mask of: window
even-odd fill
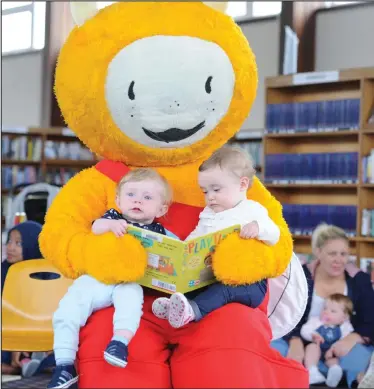
[[[282,1],[255,1],[253,2],[252,3],[252,17],[262,17],[267,16],[276,15],[281,13],[282,5]]]
[[[2,54],[6,54],[43,49],[45,44],[45,9],[46,5],[44,1],[31,2],[7,1],[2,1]]]
[[[333,7],[342,5],[358,3],[358,2],[362,2],[360,1],[325,1],[326,8],[327,7]]]
[[[231,16],[235,18],[236,17],[246,16],[247,14],[247,2],[245,1],[229,1],[228,4],[227,13]],[[115,3],[113,2],[108,2],[100,1],[102,2],[97,2],[97,6],[99,10],[109,5]]]
[[[229,1],[228,3],[227,10],[227,14],[234,18],[246,16],[248,12],[247,2],[245,1]]]
[[[227,14],[234,18],[251,17],[259,17],[275,15],[280,14],[282,6],[282,1],[256,1],[252,2],[242,1],[228,1]],[[97,4],[99,9],[103,8],[113,3],[113,2],[103,2],[97,2]]]

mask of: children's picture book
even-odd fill
[[[185,293],[204,287],[215,282],[215,278],[212,269],[212,255],[217,245],[226,237],[231,233],[240,232],[240,225],[236,225],[231,227],[193,239],[182,241],[163,235],[136,227],[128,225],[127,232],[140,240],[143,246],[148,251],[148,264],[144,277],[137,281],[140,285],[165,292],[170,293],[180,292]]]

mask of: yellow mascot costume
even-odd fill
[[[183,239],[192,231],[204,204],[204,199],[197,183],[198,166],[238,131],[248,114],[256,95],[257,73],[255,58],[242,32],[232,19],[219,10],[221,3],[183,2],[119,2],[97,11],[94,3],[72,3],[72,13],[77,25],[70,34],[61,51],[57,67],[55,89],[58,101],[67,124],[92,151],[104,158],[97,166],[83,171],[69,181],[61,191],[48,211],[40,240],[42,253],[68,277],[75,278],[87,274],[104,283],[134,282],[143,276],[147,263],[147,254],[137,239],[127,234],[120,238],[108,233],[98,236],[91,232],[91,223],[110,208],[115,208],[116,183],[130,169],[138,166],[156,168],[171,183],[174,193],[174,202],[165,221],[167,228]],[[140,328],[130,345],[129,365],[124,369],[112,367],[103,360],[102,353],[112,334],[113,308],[108,308],[95,312],[81,331],[78,355],[79,386],[100,388],[241,387],[307,387],[306,371],[298,364],[283,358],[269,347],[271,333],[266,313],[266,301],[257,310],[232,303],[212,313],[201,321],[177,330],[153,316],[150,307],[156,295],[155,291],[147,290]],[[281,206],[256,178],[247,196],[264,205],[281,230],[280,241],[272,248],[256,240],[242,240],[234,233],[219,244],[213,257],[214,274],[222,283],[235,284],[250,283],[283,274],[292,256],[292,239],[282,215]]]

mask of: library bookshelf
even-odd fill
[[[1,162],[2,178],[1,195],[2,193],[2,225],[4,221],[3,212],[6,207],[6,203],[9,196],[16,194],[14,188],[25,183],[45,182],[61,186],[72,176],[81,170],[93,166],[99,159],[87,149],[71,130],[64,128],[16,128],[14,129],[3,129],[1,133],[2,147],[2,158]],[[56,147],[61,144],[78,146],[78,151],[75,147],[75,157],[68,153],[61,156],[58,152],[53,155],[49,155],[46,152],[49,146]]]
[[[319,72],[273,77],[266,79],[266,128],[263,139],[263,177],[265,185],[282,204],[284,208],[290,206],[294,209],[304,209],[309,206],[330,209],[337,205],[356,209],[355,214],[349,216],[356,222],[351,230],[350,243],[352,254],[356,256],[358,266],[361,259],[374,258],[374,235],[372,231],[364,237],[362,229],[362,217],[364,208],[374,210],[374,180],[364,180],[363,159],[374,152],[374,124],[368,122],[374,108],[374,68],[360,68],[329,72]],[[310,231],[305,233],[292,229],[294,240],[294,251],[298,253],[311,254]],[[290,163],[276,172],[275,164],[276,158],[282,158]],[[306,158],[320,158],[322,165],[305,165]],[[333,171],[334,167],[346,175],[339,178]],[[311,220],[315,223],[326,221],[322,216],[318,221],[318,214]],[[296,176],[291,179],[286,169],[292,169]],[[351,161],[347,155],[353,155],[355,163]],[[308,219],[307,211],[300,218]],[[344,215],[342,219],[341,228],[345,226]],[[290,228],[296,219],[289,221]],[[297,161],[301,162],[297,167]]]

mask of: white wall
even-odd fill
[[[247,38],[251,47],[255,54],[259,73],[259,82],[257,96],[249,116],[243,125],[241,130],[262,130],[265,125],[265,78],[278,75],[279,49],[279,40],[280,28],[279,17],[264,19],[241,24],[240,27]]]
[[[318,12],[316,22],[316,39],[315,70],[320,71],[361,67],[374,66],[374,4],[366,4],[365,6],[351,7],[337,7],[327,10]]]
[[[16,55],[2,56],[2,127],[11,127],[42,126],[42,108],[43,74],[43,51]]]

